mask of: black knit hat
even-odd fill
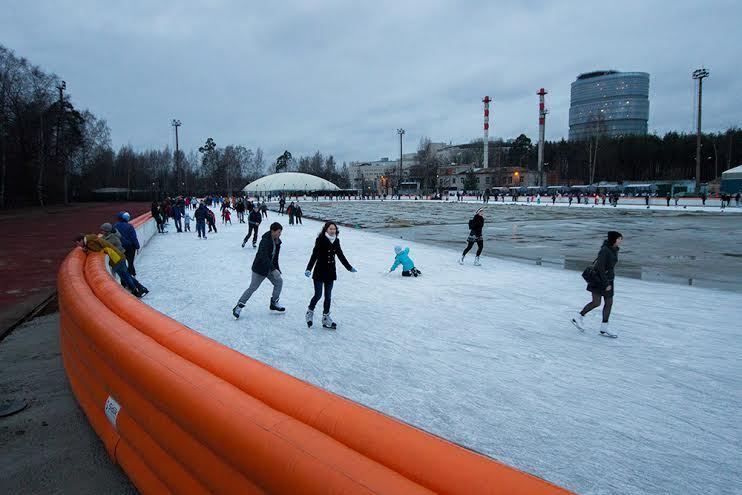
[[[608,245],[612,246],[614,245],[616,240],[623,237],[621,233],[616,231],[609,231],[607,234]]]

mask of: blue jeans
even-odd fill
[[[123,285],[133,292],[142,289],[143,287],[128,271],[127,266],[124,260],[113,267],[113,271],[119,276],[121,280]]]
[[[199,239],[201,236],[206,237],[205,222],[204,220],[197,220],[196,223],[196,227]]]
[[[314,310],[317,303],[322,296],[323,292],[323,285],[324,287],[324,293],[323,314],[329,314],[331,303],[331,295],[334,281],[328,281],[314,280],[314,285],[315,293],[310,302],[309,307],[310,310]]]

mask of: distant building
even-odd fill
[[[735,194],[742,192],[742,165],[740,165],[722,173],[721,180],[721,192]]]
[[[619,137],[627,135],[642,135],[647,133],[649,113],[649,73],[641,72],[596,71],[579,75],[571,85],[571,102],[569,114],[569,140],[583,140],[595,135],[610,137]]]
[[[399,173],[399,159],[395,160],[390,160],[385,157],[377,161],[365,162],[351,162],[348,167],[350,182],[352,188],[366,193],[367,194],[372,193],[383,194],[387,192],[391,194],[395,191],[397,186]],[[403,182],[409,175],[409,169],[417,164],[417,153],[408,153],[403,155]]]

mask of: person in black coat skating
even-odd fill
[[[256,244],[259,226],[262,220],[262,216],[257,205],[255,205],[252,211],[249,213],[248,220],[249,229],[247,234],[243,240],[242,246],[243,248],[248,241],[252,233],[253,238],[252,243],[253,247],[256,247]]]
[[[604,302],[600,335],[616,338],[616,334],[609,332],[608,325],[609,317],[611,312],[614,292],[615,280],[614,268],[618,261],[618,255],[619,247],[623,239],[622,234],[616,231],[609,231],[605,240],[593,265],[594,279],[588,282],[587,290],[592,293],[592,300],[571,320],[580,330],[584,330],[583,317],[592,310],[600,306],[602,297]]]
[[[483,248],[483,238],[482,231],[484,224],[483,208],[480,208],[469,222],[470,233],[467,239],[467,246],[463,252],[459,261],[460,265],[464,263],[464,258],[472,248],[475,242],[478,247],[474,264],[478,266],[480,265],[480,258]]]
[[[355,273],[356,269],[350,265],[343,252],[338,237],[339,231],[335,222],[326,222],[316,239],[310,260],[306,268],[305,275],[313,279],[315,292],[309,304],[306,318],[307,326],[312,327],[314,307],[322,296],[324,287],[323,322],[323,327],[333,329],[337,327],[335,322],[330,318],[331,295],[334,283],[337,278],[335,258],[336,256],[348,271]]]

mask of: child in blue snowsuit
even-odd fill
[[[403,250],[400,246],[395,246],[394,249],[396,255],[395,260],[389,272],[393,272],[401,264],[403,268],[402,276],[407,277],[413,276],[416,277],[422,274],[415,266],[414,263],[409,256],[409,249],[408,247]]]

